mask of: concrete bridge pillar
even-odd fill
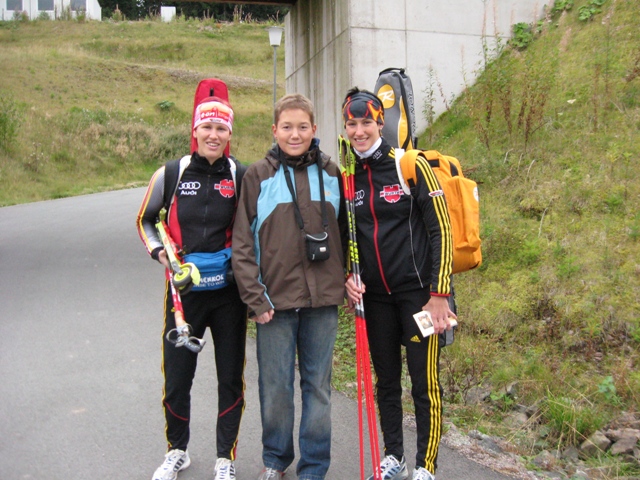
[[[373,90],[379,71],[391,67],[404,68],[412,81],[415,98],[418,133],[426,128],[426,120],[422,112],[430,76],[442,86],[435,103],[436,115],[443,112],[447,101],[464,91],[465,83],[471,84],[479,72],[483,55],[483,39],[488,40],[491,46],[496,36],[505,39],[510,35],[512,25],[519,22],[533,23],[543,16],[544,10],[540,0],[296,0],[285,20],[285,60],[286,92],[303,93],[315,103],[319,137],[323,150],[335,158],[337,136],[343,131],[340,113],[342,100],[347,90],[353,86]]]

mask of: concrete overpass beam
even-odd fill
[[[298,92],[307,95],[315,104],[317,113],[318,135],[322,141],[323,150],[335,157],[337,136],[342,132],[340,108],[344,94],[353,86],[373,90],[379,71],[390,67],[405,68],[412,81],[415,95],[418,131],[423,131],[427,123],[422,113],[431,68],[441,87],[444,98],[439,98],[435,105],[436,114],[443,113],[446,103],[465,89],[465,82],[472,83],[481,69],[484,38],[492,45],[496,37],[506,40],[510,34],[512,25],[519,22],[533,23],[543,16],[543,4],[537,0],[298,0],[285,18],[285,55],[286,89],[288,93]]]

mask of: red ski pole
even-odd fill
[[[356,340],[356,359],[358,390],[358,407],[361,478],[365,479],[363,417],[362,413],[363,405],[363,389],[366,409],[374,480],[381,480],[380,459],[375,406],[374,401],[370,359],[366,328],[366,323],[363,304],[361,299],[355,306]],[[340,135],[338,142],[344,191],[348,220],[349,242],[349,269],[357,286],[362,286],[361,282],[355,219],[355,156],[348,141]]]

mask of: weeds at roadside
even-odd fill
[[[548,431],[553,435],[547,441],[560,445],[579,445],[593,433],[606,423],[606,418],[593,404],[588,398],[584,397],[580,400],[548,392],[543,409],[542,415],[546,423],[552,428]]]
[[[27,12],[23,10],[15,10],[13,14],[13,21],[17,23],[18,22],[27,22],[30,20],[29,16]]]
[[[125,15],[119,9],[117,5],[111,16],[111,20],[114,22],[122,22],[126,20]]]
[[[356,355],[355,342],[355,320],[353,315],[340,308],[339,311],[339,323],[337,336],[334,351],[334,360],[333,367],[334,373],[332,376],[334,387],[346,393],[352,397],[355,397],[357,388],[355,364]]]
[[[569,445],[578,446],[587,436],[625,411],[639,411],[639,392],[640,286],[640,184],[636,181],[640,151],[640,54],[637,48],[640,37],[634,8],[627,2],[603,2],[600,21],[580,21],[576,9],[587,2],[556,1],[539,33],[532,25],[533,39],[522,51],[487,38],[481,76],[437,120],[433,119],[425,136],[436,149],[457,156],[474,167],[472,178],[480,183],[483,266],[456,283],[461,325],[456,344],[441,353],[441,372],[448,408],[457,423],[515,439],[523,454],[536,455],[543,450],[561,452]],[[620,458],[604,455],[588,463],[620,472],[638,472]],[[521,427],[507,424],[512,414],[538,406],[537,417]],[[484,401],[464,406],[462,399],[477,386],[490,392]],[[515,381],[518,385],[518,399],[510,398],[501,388]],[[482,352],[480,345],[495,344],[495,351]],[[571,379],[560,385],[558,379]]]
[[[451,104],[455,101],[455,97],[453,94],[449,99],[446,97],[442,83],[438,77],[437,73],[433,66],[430,65],[428,69],[427,80],[423,93],[425,93],[425,97],[423,104],[422,112],[427,122],[427,133],[429,136],[429,145],[433,144],[432,127],[436,118],[436,103],[441,102],[445,112],[449,112]]]
[[[566,11],[570,11],[574,5],[574,0],[554,0],[553,6],[551,11],[554,16],[562,13]]]
[[[579,20],[584,22],[593,20],[596,15],[602,12],[601,8],[604,4],[606,0],[589,0],[588,4],[581,6],[578,10],[578,16]]]
[[[0,95],[0,151],[4,151],[6,154],[10,152],[17,142],[17,136],[20,123],[20,115],[17,106],[14,101],[4,95]]]

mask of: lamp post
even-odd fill
[[[280,45],[284,28],[280,27],[268,27],[270,45],[273,47],[273,94],[274,116],[274,123],[275,121],[275,114],[276,92],[276,85],[277,81],[276,76],[276,67],[277,63],[276,50]]]

